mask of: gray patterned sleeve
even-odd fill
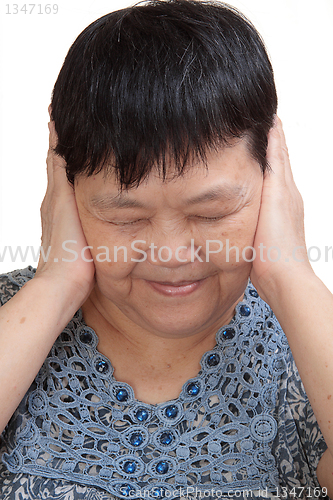
[[[0,307],[10,300],[28,280],[33,279],[36,269],[31,266],[29,266],[23,269],[14,271],[0,275]],[[4,432],[0,434],[0,445],[1,443],[1,438]]]
[[[291,442],[295,453],[296,461],[299,461],[299,465],[306,478],[307,485],[315,487],[320,487],[317,477],[316,470],[320,460],[327,447],[307,395],[294,360],[290,352],[290,357],[287,362],[288,372],[286,388],[286,404],[290,410],[290,414],[292,421],[286,422],[286,431]],[[306,463],[302,463],[305,458]]]
[[[23,269],[17,270],[4,274],[0,274],[0,306],[4,305],[10,298],[14,296],[21,287],[29,280],[33,278],[35,273],[36,269],[31,266],[29,266]]]

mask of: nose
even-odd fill
[[[180,233],[173,232],[166,235],[164,232],[164,237],[155,238],[155,240],[150,242],[147,249],[147,261],[156,266],[161,266],[171,268],[176,268],[197,261],[205,261],[200,254],[201,247],[196,242],[194,236],[185,231],[184,231]]]

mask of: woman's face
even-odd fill
[[[240,140],[233,146],[208,155],[208,169],[199,161],[181,177],[171,178],[163,182],[157,172],[153,172],[140,186],[120,193],[115,179],[99,174],[89,177],[79,177],[75,183],[75,191],[81,223],[96,267],[96,285],[94,293],[105,310],[132,325],[137,326],[162,337],[175,338],[190,336],[215,326],[222,326],[233,312],[234,306],[243,294],[251,268],[251,260],[252,251],[244,248],[253,245],[260,205],[263,178],[259,165],[251,158],[244,140]]]

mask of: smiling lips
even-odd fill
[[[207,278],[206,278],[195,281],[188,281],[168,282],[164,282],[146,281],[152,288],[161,293],[168,296],[178,296],[176,297],[188,295],[192,293],[199,288],[202,284]]]

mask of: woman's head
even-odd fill
[[[156,166],[165,177],[171,162],[173,171],[180,173],[195,159],[205,160],[207,152],[225,146],[235,137],[246,137],[250,154],[264,170],[266,166],[267,133],[271,127],[277,104],[276,94],[272,69],[261,38],[253,26],[235,9],[222,3],[193,0],[153,0],[103,16],[85,29],[79,36],[69,51],[54,88],[52,100],[52,114],[59,140],[56,152],[66,159],[68,179],[72,182],[76,176],[83,173],[89,175],[102,169],[115,174],[121,188],[137,186]]]
[[[69,51],[55,86],[52,102],[52,114],[59,140],[56,152],[66,158],[68,179],[73,182],[80,219],[95,264],[97,285],[95,291],[114,321],[120,316],[120,324],[131,322],[136,332],[138,327],[164,337],[189,336],[215,327],[229,317],[245,288],[251,268],[251,252],[246,247],[252,246],[258,218],[268,133],[276,110],[276,96],[272,69],[260,37],[251,24],[233,9],[223,4],[188,0],[168,0],[150,2],[104,16],[88,27],[78,38]],[[193,283],[193,292],[173,296],[172,284]]]

